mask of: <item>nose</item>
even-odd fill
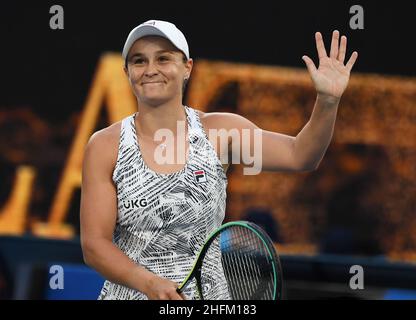
[[[147,77],[152,77],[158,74],[158,71],[156,65],[153,61],[149,61],[146,68],[144,72],[144,75]]]

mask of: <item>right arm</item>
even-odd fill
[[[110,127],[93,134],[85,149],[82,172],[81,206],[80,211],[81,233],[81,244],[85,263],[97,271],[110,281],[144,293],[151,299],[181,299],[182,297],[176,293],[177,284],[169,280],[160,277],[134,262],[112,242],[112,238],[117,216],[117,203],[116,190],[112,180],[112,174],[117,155],[113,150],[118,150],[118,135],[110,134]]]

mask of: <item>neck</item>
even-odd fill
[[[162,129],[168,129],[176,136],[178,132],[177,128],[178,124],[177,121],[183,121],[185,125],[185,131],[187,130],[186,121],[186,115],[184,107],[181,103],[175,102],[176,103],[170,102],[156,106],[151,106],[140,101],[139,106],[139,116],[135,118],[138,125],[137,130],[137,134],[143,137],[149,137],[153,138],[157,130]]]

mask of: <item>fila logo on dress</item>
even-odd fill
[[[202,183],[207,181],[205,171],[203,170],[196,170],[198,171],[193,171],[193,174],[195,179],[197,183]]]

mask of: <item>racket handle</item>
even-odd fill
[[[186,287],[188,285],[184,285],[183,284],[179,285],[176,289],[177,294],[178,293],[182,293]]]

